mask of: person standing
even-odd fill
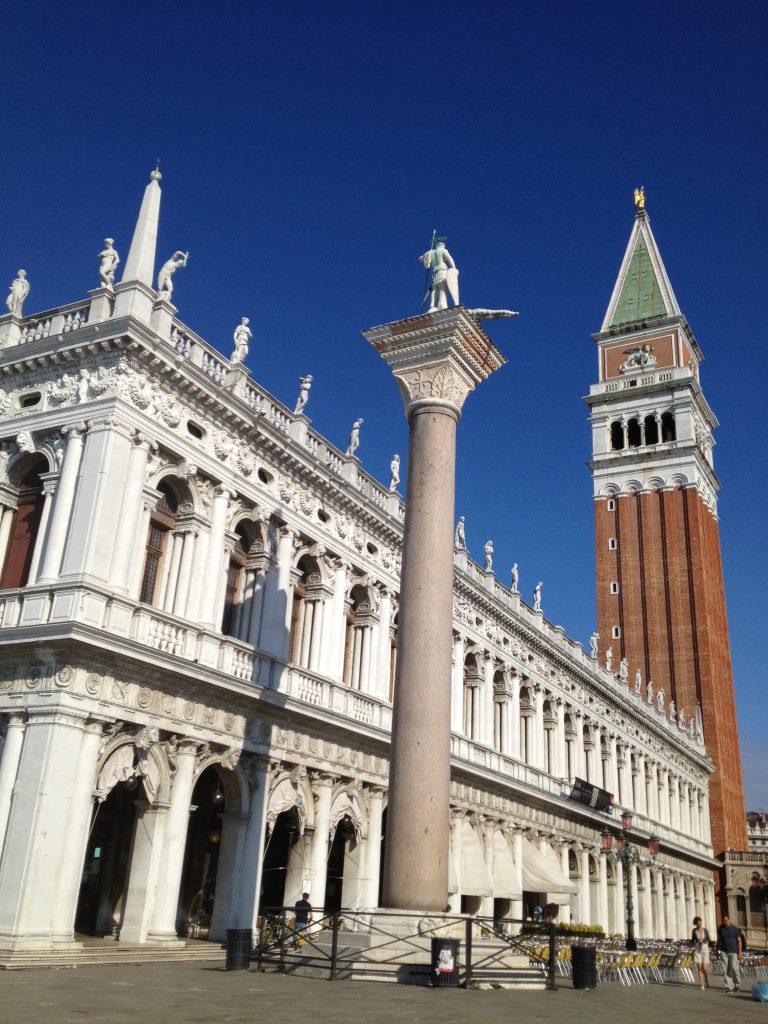
[[[709,932],[703,925],[702,919],[698,916],[693,919],[693,928],[691,942],[694,952],[694,961],[696,965],[702,990],[708,987],[708,972],[710,961],[709,945],[711,940]]]
[[[729,992],[739,992],[741,983],[741,974],[740,963],[744,946],[742,931],[732,923],[729,915],[724,915],[722,924],[718,930],[718,950],[725,956],[726,960],[724,975],[726,986]]]

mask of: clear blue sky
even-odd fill
[[[632,188],[644,183],[649,213],[674,289],[705,354],[702,386],[721,423],[714,460],[723,485],[720,518],[748,805],[768,806],[764,635],[766,612],[765,316],[766,134],[765,130],[768,9],[763,2],[545,2],[282,2],[46,3],[30,0],[4,19],[0,279],[3,287],[23,265],[32,283],[27,312],[78,299],[98,283],[96,255],[109,234],[125,259],[143,188],[157,155],[164,175],[159,257],[190,249],[190,265],[176,275],[175,297],[182,319],[229,355],[233,327],[247,314],[255,333],[249,363],[258,380],[290,404],[302,373],[316,377],[308,410],[315,427],[343,448],[354,417],[364,416],[360,454],[365,468],[384,481],[392,452],[406,453],[406,426],[390,372],[360,336],[360,330],[417,312],[425,276],[417,260],[436,226],[460,266],[463,302],[517,308],[521,317],[488,327],[510,363],[468,400],[459,431],[457,512],[466,515],[468,544],[476,559],[492,536],[500,579],[517,560],[526,597],[542,578],[545,615],[584,643],[595,624],[589,428],[582,397],[597,375],[594,343],[633,222]]]

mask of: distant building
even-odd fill
[[[145,194],[121,283],[110,285],[111,243],[102,255],[102,286],[61,308],[0,316],[0,718],[3,734],[0,780],[0,949],[5,960],[22,951],[69,947],[78,933],[112,934],[123,942],[174,943],[189,935],[221,939],[229,927],[252,927],[261,908],[293,903],[306,889],[315,908],[377,907],[386,819],[389,737],[397,646],[399,565],[404,508],[401,499],[254,381],[241,362],[224,357],[179,319],[169,291],[185,254],[165,263],[161,293],[154,288],[160,184],[155,172]],[[612,644],[616,660],[610,671],[459,548],[455,554],[453,671],[444,688],[452,710],[450,906],[503,922],[554,902],[560,918],[624,932],[626,884],[633,888],[638,936],[685,937],[696,912],[715,922],[706,701],[699,720],[690,670],[653,678],[667,699],[647,693],[649,657],[633,644],[631,621],[600,599],[603,650]],[[683,326],[673,326],[674,367],[656,343],[655,384],[614,367],[590,398],[597,437],[606,438],[625,414],[629,462],[637,456],[635,405],[612,411],[608,382],[636,381],[643,422],[654,421],[659,452],[686,449],[674,463],[707,464],[708,417],[699,449],[692,436],[701,401],[696,373],[682,356]],[[660,856],[628,871],[601,852],[601,832],[616,819],[568,796],[577,777],[615,795],[617,805],[634,811],[637,843],[645,852],[652,833],[661,839]],[[610,515],[621,521],[631,497],[606,440],[597,442],[594,473],[607,552]],[[693,496],[711,518],[711,477],[705,472],[700,491],[663,476],[674,514]],[[642,666],[642,687],[634,688],[634,666]],[[631,568],[615,576],[629,588]],[[670,713],[670,696],[687,716]]]

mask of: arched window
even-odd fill
[[[611,441],[611,449],[615,451],[623,450],[624,446],[624,433],[622,423],[619,421],[612,422],[610,427]]]
[[[17,508],[13,511],[0,584],[0,589],[12,589],[27,585],[36,544],[45,500],[41,475],[48,470],[47,460],[39,455],[24,460],[18,467],[18,473],[13,474],[17,481],[18,493]]]
[[[658,425],[655,416],[649,415],[644,418],[645,438],[645,443],[650,445],[651,444],[658,444]]]
[[[163,481],[159,484],[160,499],[151,514],[146,543],[144,567],[139,598],[141,602],[161,607],[166,586],[168,573],[162,570],[170,568],[164,563],[168,545],[168,539],[175,526],[178,509],[178,500],[169,482]]]
[[[642,442],[640,426],[638,419],[633,417],[628,420],[627,427],[627,432],[628,446],[631,448],[640,446]]]
[[[666,412],[661,415],[662,435],[662,442],[671,442],[676,440],[676,429],[674,415],[670,412]]]

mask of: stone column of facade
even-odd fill
[[[152,510],[157,506],[158,492],[145,486],[142,497],[142,507],[135,539],[129,574],[128,592],[130,597],[137,600],[140,595],[145,559],[145,551]]]
[[[173,614],[180,616],[188,615],[190,585],[194,568],[194,558],[198,534],[196,529],[189,527],[183,530],[181,534],[181,554],[179,565],[178,579],[173,604]]]
[[[144,800],[136,800],[135,804],[136,814],[130,860],[130,869],[119,936],[121,943],[141,943],[146,941],[151,925],[156,893],[163,869],[162,849],[163,845],[163,836],[169,804],[158,801],[152,805]]]
[[[313,791],[315,798],[314,832],[311,839],[310,858],[311,902],[318,910],[324,906],[327,880],[327,865],[330,837],[330,820],[333,786],[336,780],[333,776],[318,774],[313,781]]]
[[[52,924],[54,933],[66,935],[74,940],[74,925],[91,818],[94,806],[93,793],[96,782],[96,772],[103,729],[103,722],[88,722],[83,732],[76,771],[77,789],[73,794],[60,858],[57,868],[58,889],[56,905]]]
[[[274,560],[266,579],[260,645],[263,649],[279,658],[287,658],[290,639],[290,621],[292,610],[291,562],[292,558],[294,533],[290,530],[284,527],[279,529]]]
[[[208,941],[224,941],[229,923],[237,911],[233,903],[238,886],[238,875],[242,859],[243,845],[249,819],[248,815],[238,811],[228,811],[221,815],[222,826],[212,915],[208,935]]]
[[[611,930],[608,909],[608,889],[607,856],[603,853],[598,857],[599,871],[598,919],[596,923],[600,924],[607,935]]]
[[[456,634],[453,639],[451,698],[451,728],[453,732],[462,733],[464,729],[463,712],[464,690],[464,658],[465,644],[464,639],[460,634]]]
[[[38,570],[47,535],[53,500],[59,477],[58,472],[40,474],[40,478],[43,486],[44,503],[28,572],[28,585],[34,585],[38,580]]]
[[[211,511],[211,517],[206,562],[203,570],[202,585],[197,617],[201,623],[214,626],[214,617],[220,590],[220,572],[223,559],[227,510],[231,493],[224,487],[215,488]]]
[[[560,862],[561,870],[565,878],[570,878],[570,865],[569,861],[570,857],[570,845],[566,842],[560,842]],[[559,911],[557,921],[566,924],[571,923],[571,906],[561,905]]]
[[[482,725],[482,733],[481,742],[488,746],[494,746],[494,692],[493,688],[494,670],[494,662],[492,654],[485,652],[483,664],[482,707],[481,717]]]
[[[42,583],[56,579],[59,569],[72,513],[72,504],[74,499],[83,448],[83,425],[79,424],[66,430],[67,443],[53,501],[53,513],[50,518],[48,532],[37,578]]]
[[[578,713],[573,716],[574,718],[576,733],[574,747],[575,754],[574,759],[574,774],[575,776],[586,780],[586,756],[584,732],[584,719],[582,714]]]
[[[651,870],[649,866],[643,866],[641,869],[643,885],[642,902],[642,926],[641,937],[648,938],[654,937],[653,926],[652,896],[651,887]]]
[[[545,734],[543,709],[545,696],[543,690],[536,688],[534,692],[534,713],[532,725],[532,756],[530,762],[535,768],[544,769],[544,754]]]
[[[513,919],[520,920],[523,918],[524,905],[522,897],[523,889],[523,829],[520,827],[515,827],[512,831],[513,858],[515,869],[515,890],[521,894],[520,899],[511,901],[510,915]]]
[[[254,560],[253,566],[249,568],[252,582],[249,586],[248,620],[244,625],[244,634],[243,639],[255,646],[260,646],[260,634],[263,612],[263,604],[266,580],[266,555],[258,555]]]
[[[465,812],[451,807],[450,818],[449,853],[451,868],[450,874],[453,885],[449,882],[449,895],[447,905],[450,913],[456,914],[461,913],[461,870],[462,848],[462,830]]]
[[[362,908],[371,909],[378,906],[379,886],[381,869],[382,823],[384,797],[384,790],[376,786],[369,787],[368,833],[366,842],[365,865],[365,879],[362,897]]]
[[[654,911],[654,937],[658,939],[663,939],[667,937],[664,908],[663,872],[658,867],[654,871],[655,890]]]
[[[580,907],[579,911],[580,923],[585,924],[591,924],[590,899],[590,877],[589,866],[590,850],[586,847],[582,846],[579,851],[580,873],[579,899]]]
[[[56,910],[60,884],[59,869],[62,859],[62,835],[67,835],[67,827],[83,787],[77,773],[86,715],[73,711],[44,707],[30,713],[17,769],[0,870],[0,948],[8,951],[51,947],[72,943],[71,931],[57,929]]]
[[[176,765],[163,839],[163,883],[156,892],[152,928],[149,934],[150,940],[165,943],[178,941],[176,922],[185,849],[198,746],[197,742],[181,741],[176,752]]]
[[[624,885],[624,877],[623,864],[618,861],[613,863],[615,882],[614,919],[613,919],[611,931],[617,934],[626,934],[626,899]]]
[[[2,494],[0,506],[0,566],[4,564],[7,551],[9,536],[14,517],[15,508],[9,503],[11,499]]]
[[[451,645],[453,618],[454,494],[456,427],[465,398],[478,384],[503,364],[504,358],[465,309],[459,306],[366,331],[365,336],[393,370],[403,399],[410,430],[400,600],[398,657],[392,735],[386,857],[384,875],[384,906],[406,910],[444,911],[448,894],[449,852],[449,781],[451,714]]]
[[[640,909],[638,895],[638,869],[636,864],[630,864],[628,868],[627,879],[627,883],[631,888],[633,908],[633,914],[635,921],[636,936],[640,934],[639,928],[640,922]]]
[[[616,795],[617,801],[619,797],[618,761],[617,746],[617,738],[611,734],[608,738],[608,749],[609,753],[608,762],[608,777],[609,785],[604,787]]]
[[[516,758],[520,757],[521,744],[520,739],[520,678],[517,674],[513,674],[511,681],[512,690],[511,703],[508,714],[511,716],[510,729],[510,755]]]
[[[114,536],[115,544],[110,571],[110,577],[113,587],[119,591],[127,591],[130,582],[131,564],[136,540],[137,530],[142,518],[144,486],[150,443],[139,435],[135,435],[132,440],[124,489]]]
[[[493,882],[494,876],[494,834],[497,822],[490,820],[483,821],[481,817],[478,831],[482,838],[482,845],[488,876]],[[494,919],[494,895],[492,894],[481,897],[479,911],[480,917]]]
[[[556,714],[557,718],[556,727],[555,752],[556,766],[556,770],[553,774],[560,778],[567,778],[567,766],[565,732],[565,707],[562,701],[558,701],[556,705]]]
[[[246,824],[240,863],[235,873],[236,883],[232,898],[232,911],[228,927],[255,929],[259,910],[266,818],[269,798],[270,780],[269,764],[266,759],[250,754],[242,759],[250,790],[248,820]]]
[[[680,831],[682,830],[682,825],[680,809],[680,782],[679,777],[675,775],[672,779],[672,787],[670,800],[671,810],[671,821],[672,827]]]
[[[3,842],[10,809],[12,795],[16,780],[19,765],[26,726],[26,716],[20,713],[8,716],[0,766],[0,853],[3,848]]]
[[[379,624],[376,663],[375,684],[372,692],[379,700],[388,700],[389,694],[389,684],[391,651],[390,628],[392,613],[392,596],[389,590],[382,588],[379,612]]]

